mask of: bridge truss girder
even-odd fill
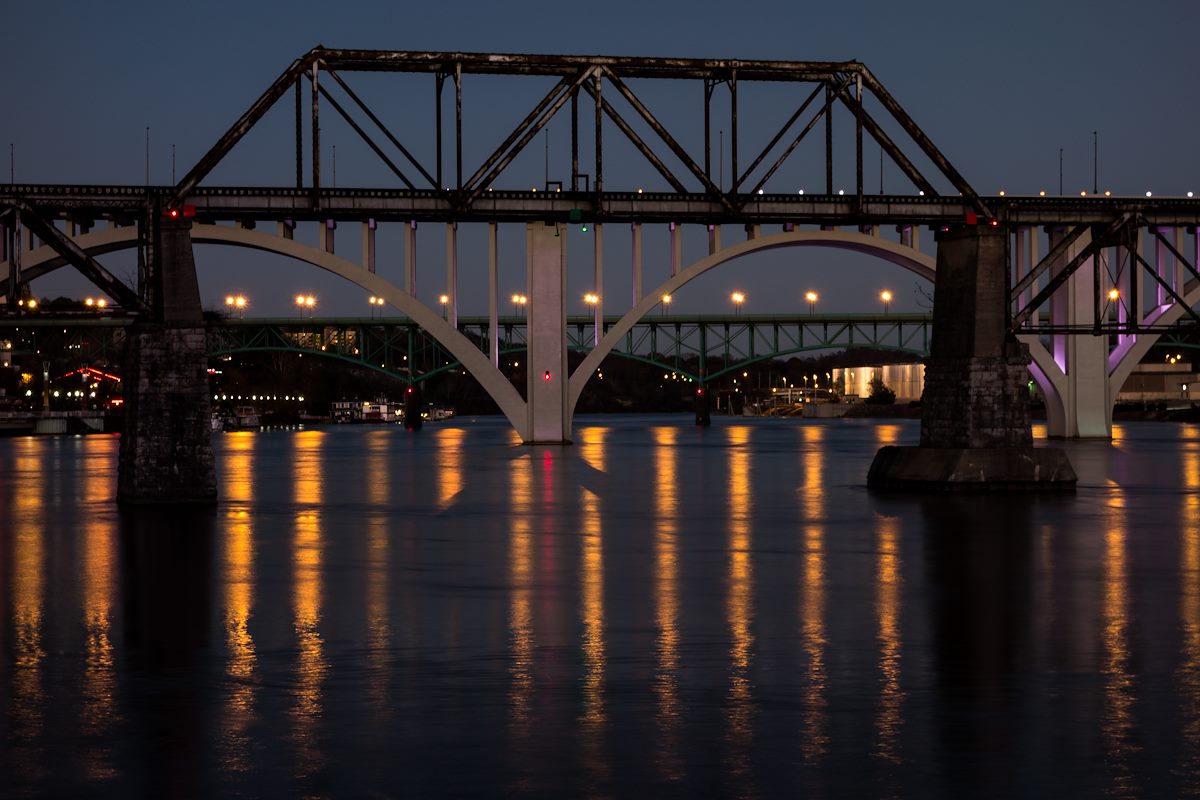
[[[345,50],[317,47],[292,63],[182,178],[171,193],[169,204],[177,207],[187,201],[214,168],[290,89],[295,97],[295,189],[308,190],[314,211],[321,206],[320,115],[322,99],[349,125],[407,190],[427,190],[443,197],[454,214],[465,216],[554,117],[568,107],[571,121],[571,172],[569,192],[604,196],[604,122],[607,118],[677,193],[698,192],[714,204],[734,213],[751,201],[820,121],[824,121],[826,195],[833,195],[834,148],[833,109],[840,104],[854,117],[855,200],[860,206],[864,196],[863,133],[874,140],[919,192],[934,197],[938,189],[914,164],[914,157],[926,160],[938,171],[950,195],[960,195],[976,212],[992,217],[988,206],[866,66],[858,62],[810,62]],[[473,170],[464,167],[463,81],[469,75],[556,77],[559,81]],[[390,128],[341,75],[359,72],[422,73],[434,76],[433,131],[435,151],[433,164],[423,162],[402,140],[406,132]],[[813,90],[743,170],[743,135],[739,141],[738,83],[810,85]],[[705,137],[703,157],[697,159],[631,87],[630,80],[697,81],[703,108]],[[729,93],[731,184],[727,190],[713,174],[711,125],[713,92],[724,85]],[[443,90],[448,81],[454,86],[453,181],[444,163]],[[580,172],[580,97],[592,103],[592,173]],[[904,134],[916,149],[910,158],[886,130]],[[309,160],[304,155],[305,80],[308,84]],[[326,74],[344,95],[341,103],[320,79]],[[631,118],[651,131],[651,141],[637,133]],[[605,219],[604,204],[593,202],[595,219]],[[625,105],[623,109],[607,98],[606,84]],[[864,103],[869,97],[879,106],[878,119]],[[787,89],[779,108],[796,101]],[[305,184],[305,160],[312,164]],[[792,133],[807,114],[807,123]]]

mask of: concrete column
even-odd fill
[[[497,223],[488,223],[488,283],[489,349],[490,359],[493,367],[498,368],[499,360],[498,290],[498,264]]]
[[[1070,335],[1060,337],[1064,342],[1067,385],[1065,431],[1048,430],[1049,435],[1076,438],[1111,438],[1111,421],[1112,405],[1108,377],[1108,340],[1105,336]],[[1058,294],[1064,295],[1068,305],[1066,321],[1068,325],[1085,326],[1093,323],[1095,280],[1093,257],[1085,260]],[[1069,250],[1066,257],[1069,261],[1090,244],[1091,233],[1086,233]]]
[[[1172,257],[1175,265],[1172,288],[1181,296],[1185,296],[1185,290],[1187,275],[1183,263],[1177,258]],[[1173,243],[1175,250],[1181,254],[1184,254],[1184,229],[1180,227],[1173,228]]]
[[[457,241],[457,224],[452,222],[446,224],[447,286],[446,290],[449,300],[446,310],[446,319],[453,329],[457,327],[457,280],[458,264]]]
[[[568,401],[566,322],[566,238],[555,224],[536,222],[527,224],[527,278],[529,289],[527,336],[527,443],[566,443],[570,441],[570,412]]]
[[[1155,286],[1157,303],[1160,307],[1171,302],[1162,282],[1170,284],[1171,278],[1170,256],[1162,241],[1155,236],[1153,240],[1155,252],[1154,265],[1156,274],[1159,279]],[[1151,233],[1161,233],[1165,230],[1168,236],[1171,229],[1157,228],[1151,229]]]
[[[292,220],[281,220],[277,222],[277,235],[283,239],[292,240],[294,236],[295,222]]]
[[[594,308],[594,325],[593,346],[597,346],[602,336],[605,296],[603,286],[603,228],[602,224],[595,224],[594,229],[594,290],[599,299]]]
[[[709,255],[716,254],[721,248],[721,236],[720,225],[708,225],[708,245]]]
[[[673,222],[669,224],[670,238],[670,276],[675,277],[678,273],[681,267],[682,258],[681,237],[681,233],[680,226]]]
[[[1028,242],[1035,235],[1028,226],[1018,226],[1015,233],[1015,282],[1020,282],[1029,272],[1031,268],[1028,251]],[[1019,305],[1023,307],[1029,295],[1028,290],[1022,292],[1018,300]]]
[[[641,223],[631,223],[632,237],[632,257],[631,261],[632,269],[632,306],[636,306],[641,301],[643,281],[642,258],[642,236]]]
[[[320,223],[319,236],[319,245],[321,249],[328,253],[333,254],[335,251],[335,240],[336,220],[330,219]]]
[[[376,273],[376,253],[375,244],[376,222],[374,219],[369,219],[361,225],[362,237],[362,254],[363,266],[371,273]]]
[[[213,504],[217,498],[215,468],[211,442],[211,400],[208,387],[206,338],[192,252],[189,221],[164,219],[160,224],[153,275],[158,321],[136,323],[127,332],[125,358],[125,426],[121,437],[118,470],[118,502],[130,504]]]
[[[404,290],[411,295],[416,296],[416,251],[417,225],[416,221],[411,221],[405,228]]]

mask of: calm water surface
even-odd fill
[[[1113,442],[1068,444],[1081,481],[1075,495],[1051,497],[911,497],[870,494],[864,487],[867,466],[879,445],[916,442],[916,422],[722,420],[698,430],[685,417],[579,417],[573,447],[523,447],[500,419],[465,420],[410,434],[397,427],[357,426],[216,434],[221,506],[211,513],[119,514],[114,505],[117,439],[99,436],[0,439],[0,796],[208,797],[652,796],[1178,796],[1200,792],[1200,430],[1166,423],[1120,425]]]

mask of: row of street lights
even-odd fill
[[[227,295],[225,302],[228,314],[238,313],[239,318],[244,318],[244,314],[249,302],[245,295]],[[310,319],[317,304],[317,298],[310,294],[297,294],[294,299],[296,305],[303,315],[306,310]],[[742,304],[746,301],[747,295],[738,289],[730,293],[730,299],[734,306],[735,315],[739,315]],[[515,293],[511,297],[515,316],[528,304],[528,296]],[[373,319],[377,308],[381,314],[386,302],[383,297],[372,295],[368,298]],[[808,303],[810,314],[814,314],[819,297],[817,292],[810,290],[805,293],[805,299]],[[890,312],[890,303],[893,297],[890,290],[885,289],[880,294],[885,314]],[[599,304],[600,296],[592,291],[583,295],[584,302],[591,307]],[[664,314],[672,301],[672,294],[663,294],[660,299],[660,312]],[[85,301],[87,306],[103,308],[107,306],[107,300],[103,299],[95,300],[89,297]],[[438,299],[445,316],[450,297],[446,294],[441,294]],[[1108,293],[1109,300],[1116,300],[1119,295],[1117,289],[1113,288]]]

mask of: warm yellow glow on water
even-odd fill
[[[730,426],[727,431],[729,498],[727,504],[728,546],[729,560],[727,616],[731,639],[730,656],[730,685],[727,701],[726,726],[727,756],[730,772],[745,779],[750,773],[749,753],[753,730],[753,697],[750,673],[754,644],[753,621],[755,611],[753,601],[752,518],[754,504],[750,446],[751,429],[745,426]]]
[[[46,699],[42,681],[43,661],[46,655],[43,644],[45,588],[45,541],[44,500],[47,490],[42,469],[44,455],[40,440],[29,437],[14,441],[12,507],[13,540],[11,554],[14,643],[11,710],[13,733],[22,739],[35,741],[42,732]],[[18,770],[27,778],[40,778],[45,768],[39,748],[17,764]]]
[[[656,723],[658,731],[656,758],[659,773],[664,780],[676,780],[683,776],[683,765],[680,753],[679,732],[681,712],[679,696],[679,610],[678,521],[680,510],[678,495],[677,444],[679,429],[672,427],[658,427],[651,430],[654,442],[654,472],[656,477],[654,542],[655,562],[656,671],[654,685],[657,700]]]
[[[531,522],[533,507],[532,472],[535,466],[532,453],[524,453],[519,457],[512,459],[510,468],[512,482],[510,496],[509,581],[511,594],[509,607],[510,667],[510,688],[509,692],[510,722],[514,735],[522,741],[530,734],[530,705],[534,684],[533,664],[535,645],[532,611],[533,557],[533,536]]]
[[[827,645],[824,616],[825,606],[825,548],[824,535],[825,498],[824,451],[823,447],[824,427],[807,425],[804,429],[803,467],[804,479],[802,490],[805,518],[803,525],[800,624],[803,651],[807,662],[801,698],[803,713],[802,737],[803,757],[809,763],[817,761],[826,753],[829,743],[827,728],[827,679],[825,655]]]
[[[466,433],[465,429],[454,427],[445,427],[437,429],[435,440],[438,456],[438,506],[441,511],[449,510],[464,487],[466,459],[463,449]]]
[[[222,741],[224,763],[234,772],[244,772],[252,766],[248,749],[250,742],[248,731],[255,718],[255,673],[257,660],[254,640],[250,632],[250,621],[253,613],[255,577],[254,566],[255,547],[250,511],[233,507],[226,512],[227,517],[223,559],[225,576],[225,601],[226,673],[228,680]]]
[[[587,489],[580,487],[581,510],[581,620],[583,627],[583,660],[584,664],[582,734],[585,765],[595,781],[607,778],[607,762],[604,750],[604,736],[607,719],[605,692],[606,666],[604,584],[604,539],[600,497]],[[594,445],[603,451],[603,429]]]
[[[1180,535],[1180,620],[1182,632],[1181,655],[1177,681],[1181,692],[1182,739],[1185,747],[1181,769],[1195,781],[1200,775],[1200,429],[1184,426],[1182,438],[1187,441],[1182,456],[1182,499]]]
[[[221,442],[223,450],[220,463],[220,472],[223,477],[221,488],[221,501],[226,504],[239,503],[248,503],[254,498],[255,480],[253,461],[255,447],[260,437],[256,432],[246,431],[231,431],[223,434]]]
[[[80,709],[81,732],[93,742],[83,761],[84,769],[90,780],[107,780],[117,773],[111,761],[112,748],[109,737],[115,716],[115,650],[112,631],[116,584],[117,542],[114,517],[105,508],[115,493],[112,479],[116,466],[116,450],[108,437],[89,437],[80,444],[89,466],[83,475],[83,497],[87,511],[80,520],[81,553],[80,562],[86,658],[82,686]]]
[[[1140,795],[1131,770],[1130,759],[1139,748],[1135,740],[1135,721],[1133,715],[1136,691],[1131,673],[1129,637],[1129,618],[1127,544],[1124,489],[1116,485],[1108,501],[1111,515],[1103,540],[1102,662],[1100,671],[1104,677],[1104,715],[1101,725],[1110,782],[1108,794],[1125,797]]]
[[[297,772],[309,775],[324,764],[324,755],[319,746],[317,736],[324,710],[323,686],[328,668],[320,626],[322,615],[323,538],[321,508],[324,497],[323,450],[327,434],[322,431],[306,430],[294,434],[294,531],[292,539],[293,625],[298,651],[296,669],[295,704],[292,712],[294,737],[297,749]]]
[[[877,516],[876,610],[878,626],[880,686],[879,707],[876,724],[877,734],[877,756],[890,763],[900,763],[900,736],[903,725],[902,713],[904,694],[900,686],[902,646],[900,624],[901,598],[901,568],[899,522],[895,517]]]

